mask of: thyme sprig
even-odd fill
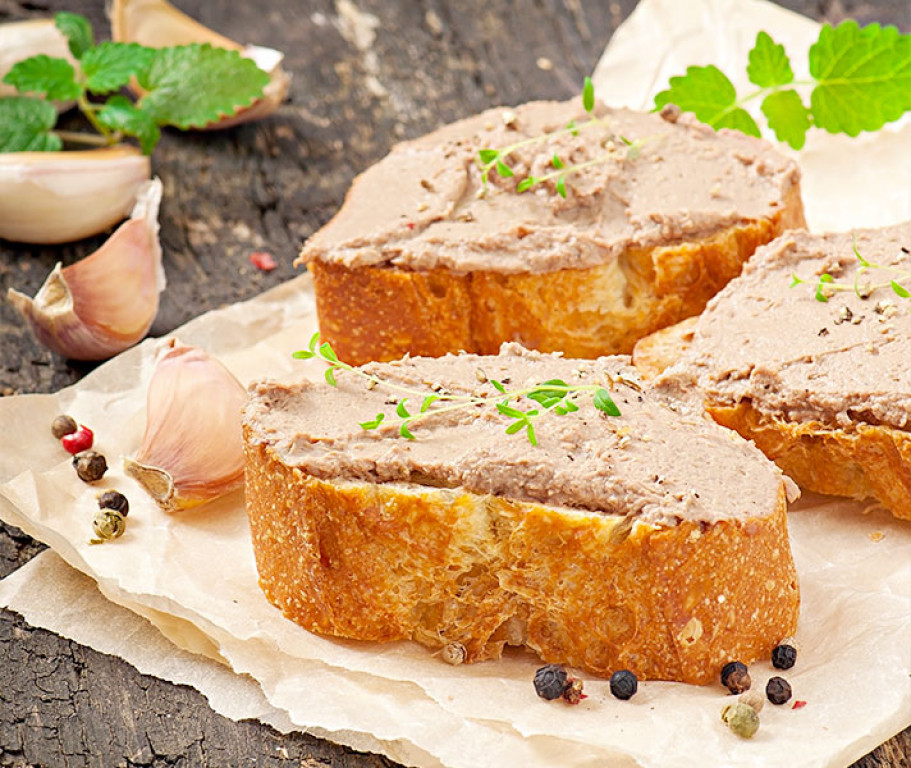
[[[412,426],[434,416],[459,410],[492,408],[512,420],[505,428],[505,434],[511,435],[524,430],[528,440],[534,446],[538,445],[534,422],[546,411],[562,416],[579,410],[577,400],[586,395],[591,396],[595,408],[609,416],[621,416],[620,411],[607,389],[599,385],[571,385],[559,378],[508,391],[502,382],[492,379],[487,380],[498,393],[492,396],[454,394],[442,390],[431,393],[398,384],[341,361],[329,343],[320,341],[320,335],[317,331],[311,338],[307,349],[292,353],[295,359],[317,359],[328,365],[323,375],[330,386],[337,386],[337,373],[348,372],[366,380],[370,388],[379,387],[397,394],[392,419],[398,417],[398,434],[407,439],[415,439]],[[373,419],[358,423],[364,430],[371,431],[388,422],[386,412],[379,412]],[[520,403],[523,398],[533,401],[537,406],[525,407]]]
[[[478,151],[478,164],[481,170],[482,194],[486,193],[491,172],[496,172],[501,178],[515,178],[516,172],[509,164],[509,156],[518,149],[535,144],[543,144],[557,137],[569,134],[576,136],[582,131],[605,124],[605,119],[593,116],[580,124],[572,119],[564,128],[523,139],[499,149],[487,148]],[[553,171],[539,176],[527,175],[516,183],[516,192],[522,193],[547,182],[554,181],[557,193],[563,198],[567,198],[566,181],[567,177],[584,169],[605,162],[614,157],[613,152],[607,152],[599,157],[579,163],[568,165],[555,152],[549,160]],[[587,113],[592,114],[595,103],[594,86],[590,77],[585,77],[582,94],[583,107]],[[627,148],[627,157],[632,160],[639,155],[644,140],[631,140],[622,136],[617,137]]]
[[[855,256],[859,263],[853,283],[839,283],[831,273],[824,273],[819,276],[815,284],[815,297],[817,301],[826,302],[838,292],[854,292],[860,299],[866,299],[876,290],[888,288],[899,298],[907,300],[911,312],[911,289],[899,281],[911,281],[911,270],[873,262],[867,259],[860,253],[855,239],[852,247]],[[889,279],[879,283],[861,282],[861,276],[872,270],[881,270]],[[803,279],[792,272],[791,288],[804,284],[813,285],[813,281]],[[907,253],[907,249],[901,249]]]

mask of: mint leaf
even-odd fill
[[[93,31],[90,23],[83,15],[67,12],[57,12],[54,17],[55,26],[67,39],[69,48],[72,54],[77,60],[81,58],[85,52],[94,45]]]
[[[237,51],[215,48],[209,44],[192,44],[185,46],[159,49],[147,70],[139,75],[139,84],[148,92],[140,101],[141,108],[150,113],[158,124],[172,125],[182,129],[203,127],[226,115],[232,115],[240,108],[248,106],[261,96],[263,89],[269,82],[269,75],[258,68],[251,60],[242,58]]]
[[[45,94],[48,99],[65,101],[78,98],[81,94],[81,88],[75,81],[75,71],[72,65],[64,59],[40,54],[17,62],[4,77],[3,81],[14,86],[21,93],[32,93]]]
[[[45,100],[25,97],[9,97],[0,99],[0,152],[37,151],[53,151],[62,149],[62,142],[56,134],[50,132],[57,122],[57,113],[53,105]]]
[[[817,42],[811,46],[809,54],[810,73],[817,82],[811,94],[811,111],[814,124],[832,133],[842,132],[854,137],[862,131],[876,131],[888,122],[896,120],[911,107],[911,35],[901,35],[895,27],[872,24],[861,29],[854,20],[846,20],[834,28],[824,24]]]
[[[753,48],[749,53],[749,61],[747,72],[750,81],[756,85],[764,88],[785,85],[793,81],[794,75],[787,55],[783,45],[774,43],[773,39],[764,31],[760,31],[757,36],[756,42]]]
[[[96,114],[97,119],[104,125],[113,130],[120,131],[139,140],[143,153],[147,155],[152,153],[160,138],[160,130],[151,115],[135,106],[129,99],[121,95],[113,95]],[[304,358],[313,357],[312,353],[306,351]]]
[[[109,42],[105,41],[85,52],[81,60],[81,67],[86,80],[86,87],[93,93],[103,94],[117,90],[129,83],[132,77],[137,76],[149,66],[156,54],[156,50],[133,43]]]
[[[733,128],[754,136],[760,136],[759,129],[752,117],[744,110],[736,105],[737,96],[735,88],[729,79],[713,64],[705,67],[693,66],[688,67],[685,76],[670,77],[670,88],[657,94],[655,98],[655,105],[659,109],[668,103],[675,103],[681,110],[693,112],[698,119],[717,129],[724,127]]]
[[[761,109],[778,140],[787,142],[792,148],[800,150],[804,145],[807,131],[812,125],[809,114],[800,97],[794,90],[788,89],[770,94],[762,102]]]

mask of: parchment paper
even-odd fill
[[[748,743],[733,737],[719,721],[720,708],[729,700],[720,687],[647,682],[630,703],[614,700],[603,681],[586,679],[587,700],[575,708],[538,700],[529,681],[540,662],[530,654],[514,653],[500,661],[452,668],[411,643],[380,645],[334,641],[309,634],[281,617],[258,590],[241,494],[236,494],[192,512],[171,517],[159,511],[114,462],[100,487],[118,487],[132,500],[128,531],[120,540],[100,546],[88,546],[96,492],[75,478],[68,458],[47,431],[54,414],[67,412],[95,429],[97,446],[109,459],[135,451],[143,433],[146,386],[154,365],[156,341],[147,341],[96,370],[75,386],[54,395],[31,395],[0,399],[0,419],[9,434],[33,435],[13,454],[0,455],[0,517],[50,545],[70,565],[94,578],[105,597],[145,617],[178,646],[223,663],[257,681],[271,710],[263,716],[282,727],[295,726],[358,748],[380,751],[405,764],[421,766],[689,766],[697,755],[700,765],[846,766],[911,722],[911,525],[849,502],[804,498],[790,513],[790,529],[802,592],[799,664],[786,674],[803,709],[765,707],[760,732]],[[219,356],[244,383],[263,376],[322,375],[319,366],[290,359],[315,329],[311,281],[305,275],[248,302],[204,315],[183,327],[176,335]],[[54,605],[64,569],[42,563],[0,594],[30,621],[95,643],[107,617],[100,604],[67,622],[56,619],[37,604]],[[657,41],[642,40],[640,32],[683,12],[668,4],[646,0],[618,33],[598,71],[611,73],[613,51],[633,45],[663,60]],[[201,674],[193,681],[217,707],[229,707],[234,683],[219,675]],[[133,642],[114,650],[141,668],[159,663]],[[719,0],[702,4],[720,21],[744,17]],[[773,671],[766,662],[753,665],[754,686],[761,689]],[[230,714],[257,710],[265,703],[251,692]],[[762,24],[784,41],[784,27],[764,19]],[[901,201],[890,213],[895,221],[908,215]],[[190,673],[154,667],[171,680]],[[752,40],[741,34],[741,63]],[[824,209],[826,200],[818,193],[814,204]],[[869,154],[869,146],[848,149]]]

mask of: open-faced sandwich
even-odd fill
[[[891,227],[828,235],[791,232],[758,251],[741,275],[712,300],[703,315],[641,341],[634,356],[638,368],[651,375],[672,364],[658,380],[666,391],[699,390],[711,416],[749,438],[802,487],[816,492],[876,500],[899,518],[911,519],[911,221]]]
[[[535,102],[513,109],[493,109],[400,145],[356,179],[339,213],[307,242],[300,257],[314,277],[320,331],[345,361],[395,360],[405,354],[435,356],[460,351],[494,355],[504,341],[517,341],[530,348],[588,358],[630,350],[640,337],[700,312],[708,299],[737,274],[754,249],[789,228],[804,226],[797,165],[760,140],[734,131],[717,132],[669,106],[659,116],[594,104],[588,113],[579,100],[568,102]]]
[[[797,489],[752,444],[707,418],[700,406],[669,397],[643,384],[625,356],[580,361],[506,345],[498,356],[454,355],[370,364],[358,369],[336,363],[332,350],[312,344],[311,351],[330,363],[328,380],[287,385],[267,382],[252,385],[244,417],[247,504],[260,583],[268,598],[291,619],[313,632],[370,641],[415,640],[433,648],[458,648],[468,662],[499,657],[505,645],[526,646],[548,661],[566,663],[606,676],[623,667],[644,678],[704,683],[717,679],[721,666],[735,659],[748,662],[766,654],[796,627],[800,597],[786,527],[786,496]]]

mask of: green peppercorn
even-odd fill
[[[56,417],[53,421],[51,426],[51,430],[54,437],[59,440],[66,435],[71,434],[77,431],[78,426],[74,419],[68,415],[63,414]]]
[[[747,704],[739,701],[735,703],[726,705],[722,710],[721,717],[731,731],[738,736],[749,739],[757,732],[760,722],[759,717],[755,710]]]
[[[122,517],[127,517],[129,513],[129,503],[126,497],[121,493],[115,490],[108,490],[98,496],[97,501],[100,509],[111,509],[120,513]]]
[[[98,539],[93,539],[91,543],[99,543],[120,537],[125,532],[125,518],[118,511],[111,509],[101,509],[95,516],[93,520],[93,530]]]
[[[766,686],[766,695],[771,703],[777,705],[781,705],[787,702],[792,697],[792,690],[788,681],[781,677],[776,676],[770,678]]]
[[[774,648],[771,655],[771,662],[775,668],[784,670],[792,668],[796,661],[797,652],[795,647],[789,644],[783,643]]]
[[[96,451],[88,450],[77,454],[73,457],[72,462],[78,476],[82,480],[87,483],[93,483],[99,481],[103,476],[107,470],[107,464],[104,456]]]
[[[722,669],[721,674],[721,682],[732,694],[740,694],[747,690],[751,687],[751,679],[746,665],[739,661],[728,662]]]
[[[625,669],[616,671],[610,677],[609,685],[611,693],[617,698],[623,700],[628,700],[637,692],[638,686],[638,681],[636,675],[630,671]]]

